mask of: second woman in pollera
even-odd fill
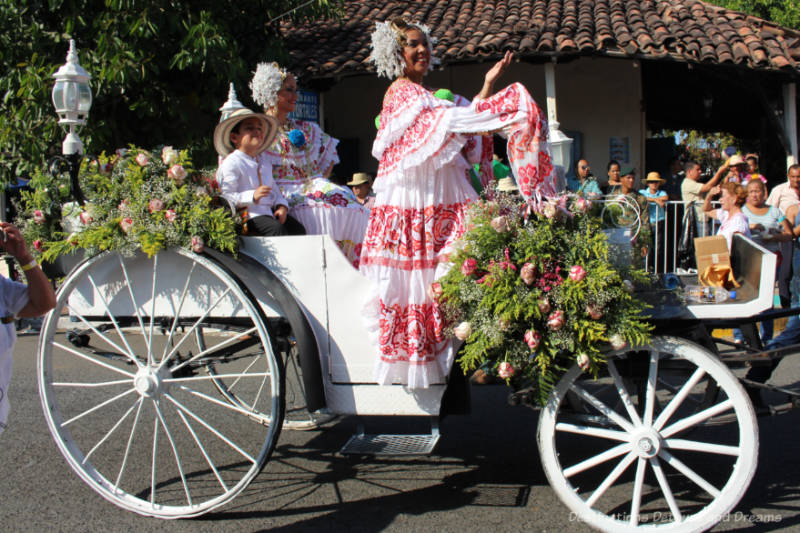
[[[329,234],[356,267],[369,217],[369,210],[359,203],[350,189],[332,183],[328,178],[334,165],[340,161],[336,151],[338,140],[328,135],[314,122],[292,119],[287,116],[295,110],[298,94],[296,78],[275,63],[262,63],[257,66],[255,74],[250,84],[255,102],[262,106],[267,114],[276,118],[281,126],[275,139],[262,154],[272,166],[274,179],[289,203],[290,213],[305,227],[308,234]]]

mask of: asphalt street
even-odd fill
[[[346,531],[350,532],[399,531],[467,532],[492,530],[502,532],[590,531],[585,525],[578,523],[550,488],[540,465],[535,438],[538,413],[525,407],[510,407],[505,400],[510,390],[502,386],[472,386],[472,414],[445,418],[441,425],[442,437],[433,455],[402,458],[356,457],[342,455],[337,452],[358,427],[356,417],[342,417],[315,431],[282,431],[273,458],[242,494],[221,509],[194,519],[167,521],[138,515],[119,508],[97,495],[70,469],[53,442],[43,417],[36,381],[37,336],[20,336],[16,347],[14,373],[10,394],[12,405],[9,427],[0,437],[0,491],[3,495],[0,520],[4,531],[164,531],[168,532],[201,531]],[[760,419],[761,452],[755,479],[737,508],[714,531],[800,531],[800,413],[790,413]],[[423,431],[428,428],[420,420],[366,419],[367,431]],[[800,382],[800,370],[795,357],[782,362],[778,378],[783,385]]]

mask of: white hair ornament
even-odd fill
[[[277,101],[277,94],[288,74],[286,70],[281,68],[276,62],[271,63],[259,63],[253,77],[249,85],[252,91],[252,96],[254,101],[265,109],[275,106]]]
[[[405,66],[402,56],[402,47],[401,40],[404,34],[394,28],[391,21],[376,22],[376,29],[371,35],[371,44],[372,52],[368,60],[375,64],[377,75],[391,79],[395,79],[403,75]],[[425,36],[430,54],[429,68],[440,63],[439,59],[433,56],[432,48],[436,41],[430,35],[430,30],[427,25],[415,23],[409,23],[405,29],[419,29]]]

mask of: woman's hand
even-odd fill
[[[285,223],[288,212],[287,207],[283,205],[279,205],[274,211],[274,216],[281,224]]]
[[[711,188],[709,192],[707,197],[714,197],[719,195],[720,194],[722,189],[719,185],[715,185],[715,186]]]
[[[497,80],[502,75],[506,68],[510,65],[513,55],[511,51],[506,51],[504,57],[493,66],[486,74],[484,83],[481,91],[477,97],[478,99],[482,100],[489,97],[493,92],[494,85]]]

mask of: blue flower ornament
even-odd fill
[[[297,148],[301,148],[306,144],[306,139],[302,131],[298,129],[294,129],[288,132],[288,137],[291,144]]]

